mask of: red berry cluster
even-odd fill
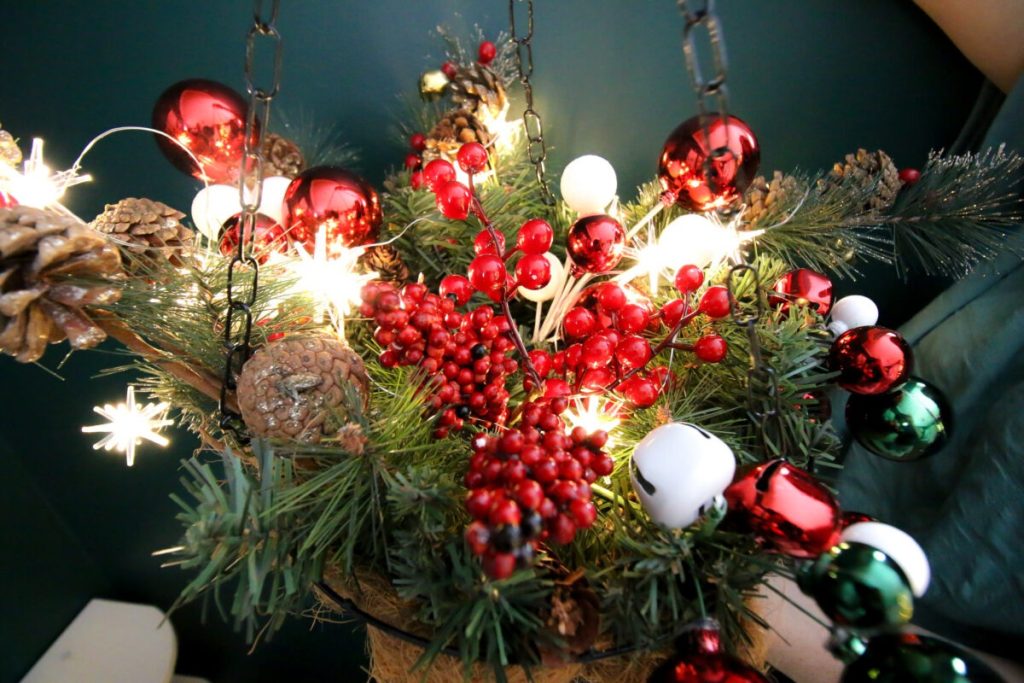
[[[497,231],[493,235],[486,229],[479,232],[474,241],[474,252],[476,256],[470,264],[467,273],[470,284],[477,290],[483,292],[496,302],[511,297],[519,286],[533,291],[547,286],[551,278],[551,265],[546,255],[553,242],[554,232],[550,225],[542,219],[532,219],[524,222],[517,233],[515,246],[507,250],[504,235]],[[508,272],[507,262],[517,251],[522,254],[514,268],[514,276]]]
[[[435,434],[438,439],[463,427],[466,420],[476,419],[491,424],[503,424],[506,419],[509,394],[506,388],[507,376],[518,371],[518,362],[508,354],[515,349],[509,334],[512,323],[503,316],[496,316],[491,306],[481,306],[466,314],[455,309],[467,302],[470,294],[465,285],[450,276],[442,282],[441,295],[430,293],[425,285],[416,283],[406,284],[400,290],[390,283],[372,282],[363,287],[361,314],[374,319],[378,325],[373,336],[383,349],[378,359],[384,367],[417,366],[425,371],[430,392],[428,403],[434,413],[440,413]]]
[[[674,280],[682,297],[669,301],[657,311],[652,303],[635,289],[612,282],[601,283],[584,289],[575,305],[566,313],[562,326],[563,336],[570,344],[567,348],[552,355],[542,351],[531,353],[531,359],[543,378],[553,374],[570,381],[576,393],[616,390],[631,406],[641,408],[653,405],[672,375],[666,366],[648,367],[653,358],[666,347],[693,352],[701,361],[713,363],[723,360],[727,352],[727,344],[721,336],[711,333],[701,336],[692,344],[675,342],[676,333],[701,313],[714,320],[729,315],[729,296],[726,288],[717,286],[706,289],[696,307],[691,307],[691,299],[703,282],[704,272],[696,266],[682,266]],[[652,347],[649,336],[660,333],[665,327],[668,331],[664,341]]]
[[[471,443],[474,451],[465,481],[469,492],[465,506],[474,520],[466,529],[466,538],[473,553],[482,558],[485,572],[494,579],[508,578],[518,566],[529,564],[540,542],[564,544],[571,542],[579,529],[590,528],[598,513],[591,499],[591,485],[598,477],[611,474],[615,463],[603,450],[609,436],[603,431],[589,433],[581,426],[568,433],[560,415],[567,409],[567,399],[561,397],[524,403],[518,428],[506,430],[499,435],[477,434]]]

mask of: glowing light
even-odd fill
[[[134,466],[136,447],[145,440],[166,448],[170,441],[158,433],[162,428],[174,424],[173,420],[167,419],[166,414],[170,404],[165,403],[140,405],[135,402],[134,387],[128,386],[126,402],[116,405],[107,404],[102,407],[94,407],[94,412],[107,419],[108,423],[82,427],[82,433],[106,433],[94,446],[95,450],[104,449],[108,451],[116,450],[125,454],[128,467]]]
[[[368,282],[379,277],[377,272],[357,273],[358,260],[364,251],[362,247],[350,248],[344,247],[332,248],[331,258],[327,254],[327,226],[321,225],[316,236],[313,253],[308,253],[303,245],[297,244],[296,249],[300,258],[288,266],[297,275],[298,281],[295,288],[297,292],[311,295],[317,303],[317,318],[321,323],[327,316],[344,339],[344,319],[360,301],[361,288]]]
[[[44,141],[40,138],[34,138],[29,156],[24,162],[21,172],[7,164],[0,163],[0,188],[11,194],[21,205],[42,209],[57,203],[64,194],[67,188],[92,180],[91,175],[79,175],[75,167],[66,171],[54,172],[45,163],[43,157]]]
[[[571,430],[579,425],[590,433],[602,430],[609,434],[609,444],[613,441],[612,435],[614,431],[621,423],[621,416],[622,404],[602,397],[594,396],[588,396],[580,398],[574,398],[569,408],[561,416]]]

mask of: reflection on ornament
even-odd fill
[[[605,273],[613,269],[621,260],[625,246],[625,233],[621,224],[610,216],[597,214],[580,218],[570,229],[567,241],[567,249],[577,271],[595,274]]]
[[[79,175],[76,168],[58,172],[54,172],[45,164],[43,156],[44,141],[40,138],[34,138],[29,156],[24,162],[21,172],[8,164],[0,162],[0,195],[8,194],[15,200],[15,204],[42,209],[54,206],[64,194],[67,188],[92,180],[92,175]]]
[[[859,443],[874,454],[895,461],[912,461],[934,454],[947,443],[952,426],[952,411],[946,399],[938,389],[920,379],[911,378],[898,389],[886,394],[876,395],[852,395],[846,406],[846,417],[848,428]]]
[[[134,386],[128,386],[126,403],[114,405],[107,404],[102,407],[94,407],[93,411],[107,419],[108,423],[82,427],[82,433],[105,433],[106,435],[93,445],[94,449],[116,450],[125,454],[128,467],[134,466],[136,448],[144,439],[165,448],[170,441],[159,433],[162,428],[173,424],[173,420],[165,418],[170,405],[166,403],[140,405],[135,402]]]
[[[930,581],[930,567],[926,554],[914,538],[905,532],[888,524],[872,521],[865,521],[852,524],[844,529],[841,535],[841,541],[867,545],[882,551],[900,567],[907,579],[915,597],[924,596]]]
[[[328,255],[343,247],[354,247],[374,241],[383,219],[378,195],[372,186],[360,176],[340,167],[321,166],[307,169],[291,181],[284,198],[284,227],[291,241],[311,246],[321,226],[326,229]]]
[[[585,155],[575,159],[566,166],[561,176],[560,187],[563,201],[581,216],[604,213],[615,197],[617,189],[617,177],[614,169],[608,161],[598,155]]]
[[[870,637],[858,656],[844,670],[841,683],[1002,683],[1004,679],[980,660],[950,643],[930,636],[904,632],[900,633],[882,633]]]
[[[912,353],[909,345],[898,332],[879,326],[870,326],[850,329],[842,334],[833,342],[828,358],[830,369],[840,372],[836,383],[851,393],[872,395],[885,393],[903,384],[907,379],[912,363]]]
[[[725,651],[722,645],[718,624],[712,619],[702,619],[687,628],[680,637],[679,651],[656,669],[648,679],[648,683],[767,683],[768,679],[759,672]]]

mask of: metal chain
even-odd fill
[[[253,254],[253,241],[264,176],[263,142],[269,122],[271,102],[279,91],[282,59],[282,39],[276,27],[280,0],[271,0],[269,15],[264,14],[263,0],[254,0],[253,22],[246,37],[244,75],[249,101],[245,127],[243,155],[239,176],[239,196],[242,209],[237,248],[228,266],[227,277],[227,309],[224,324],[224,343],[226,355],[219,405],[221,429],[230,430],[241,438],[240,415],[229,406],[229,397],[235,391],[238,372],[252,353],[251,340],[254,307],[258,287],[259,265]],[[271,83],[269,88],[259,84],[254,75],[258,43],[266,43],[273,52]]]
[[[728,64],[724,36],[720,22],[714,10],[714,0],[703,0],[698,7],[691,10],[688,0],[677,0],[677,5],[685,20],[682,45],[691,85],[696,95],[699,119],[706,144],[711,144],[709,125],[717,115],[726,131],[725,145],[710,150],[705,160],[704,172],[712,191],[717,191],[717,176],[713,171],[714,161],[733,154],[728,148],[728,93],[727,80]],[[761,281],[757,268],[744,262],[741,260],[730,268],[727,280],[732,322],[745,330],[748,343],[750,360],[747,376],[748,412],[760,431],[761,444],[775,443],[777,447],[781,436],[779,420],[782,414],[778,378],[774,369],[764,358],[757,333],[757,325],[764,314],[764,303],[761,291]],[[712,56],[714,75],[709,78],[702,71],[696,43],[696,29],[701,26],[706,32]],[[751,288],[743,301],[738,295],[740,278],[748,274],[751,280]],[[732,205],[717,208],[719,215],[727,218],[736,212]],[[707,102],[714,99],[714,113],[711,112]]]
[[[540,116],[534,108],[533,93],[531,81],[533,70],[532,40],[534,29],[534,17],[533,0],[526,0],[527,8],[527,30],[525,36],[520,37],[517,31],[516,6],[523,0],[509,0],[510,34],[516,49],[516,59],[519,79],[523,87],[525,99],[525,109],[523,115],[524,126],[528,141],[528,150],[530,161],[534,164],[537,180],[542,189],[542,200],[548,206],[555,205],[555,199],[548,186],[545,175],[546,146],[543,135],[543,124]]]

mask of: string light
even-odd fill
[[[609,434],[608,443],[612,443],[614,430],[621,424],[621,417],[622,403],[597,396],[587,396],[573,399],[571,405],[561,416],[571,430],[579,425],[589,433],[601,430]]]
[[[25,160],[21,171],[8,164],[0,163],[0,188],[10,194],[22,205],[42,209],[47,208],[57,203],[64,194],[67,188],[93,180],[91,175],[79,175],[76,167],[66,171],[54,172],[44,161],[43,154],[44,142],[42,138],[34,138],[29,156]]]
[[[169,445],[169,440],[159,433],[162,428],[173,424],[173,420],[165,418],[170,405],[164,402],[142,405],[135,403],[134,386],[128,386],[126,402],[115,405],[108,404],[94,407],[94,412],[107,419],[108,423],[82,427],[82,433],[103,433],[107,434],[94,444],[93,449],[116,450],[125,454],[128,467],[134,466],[136,447],[146,440],[162,447]]]

